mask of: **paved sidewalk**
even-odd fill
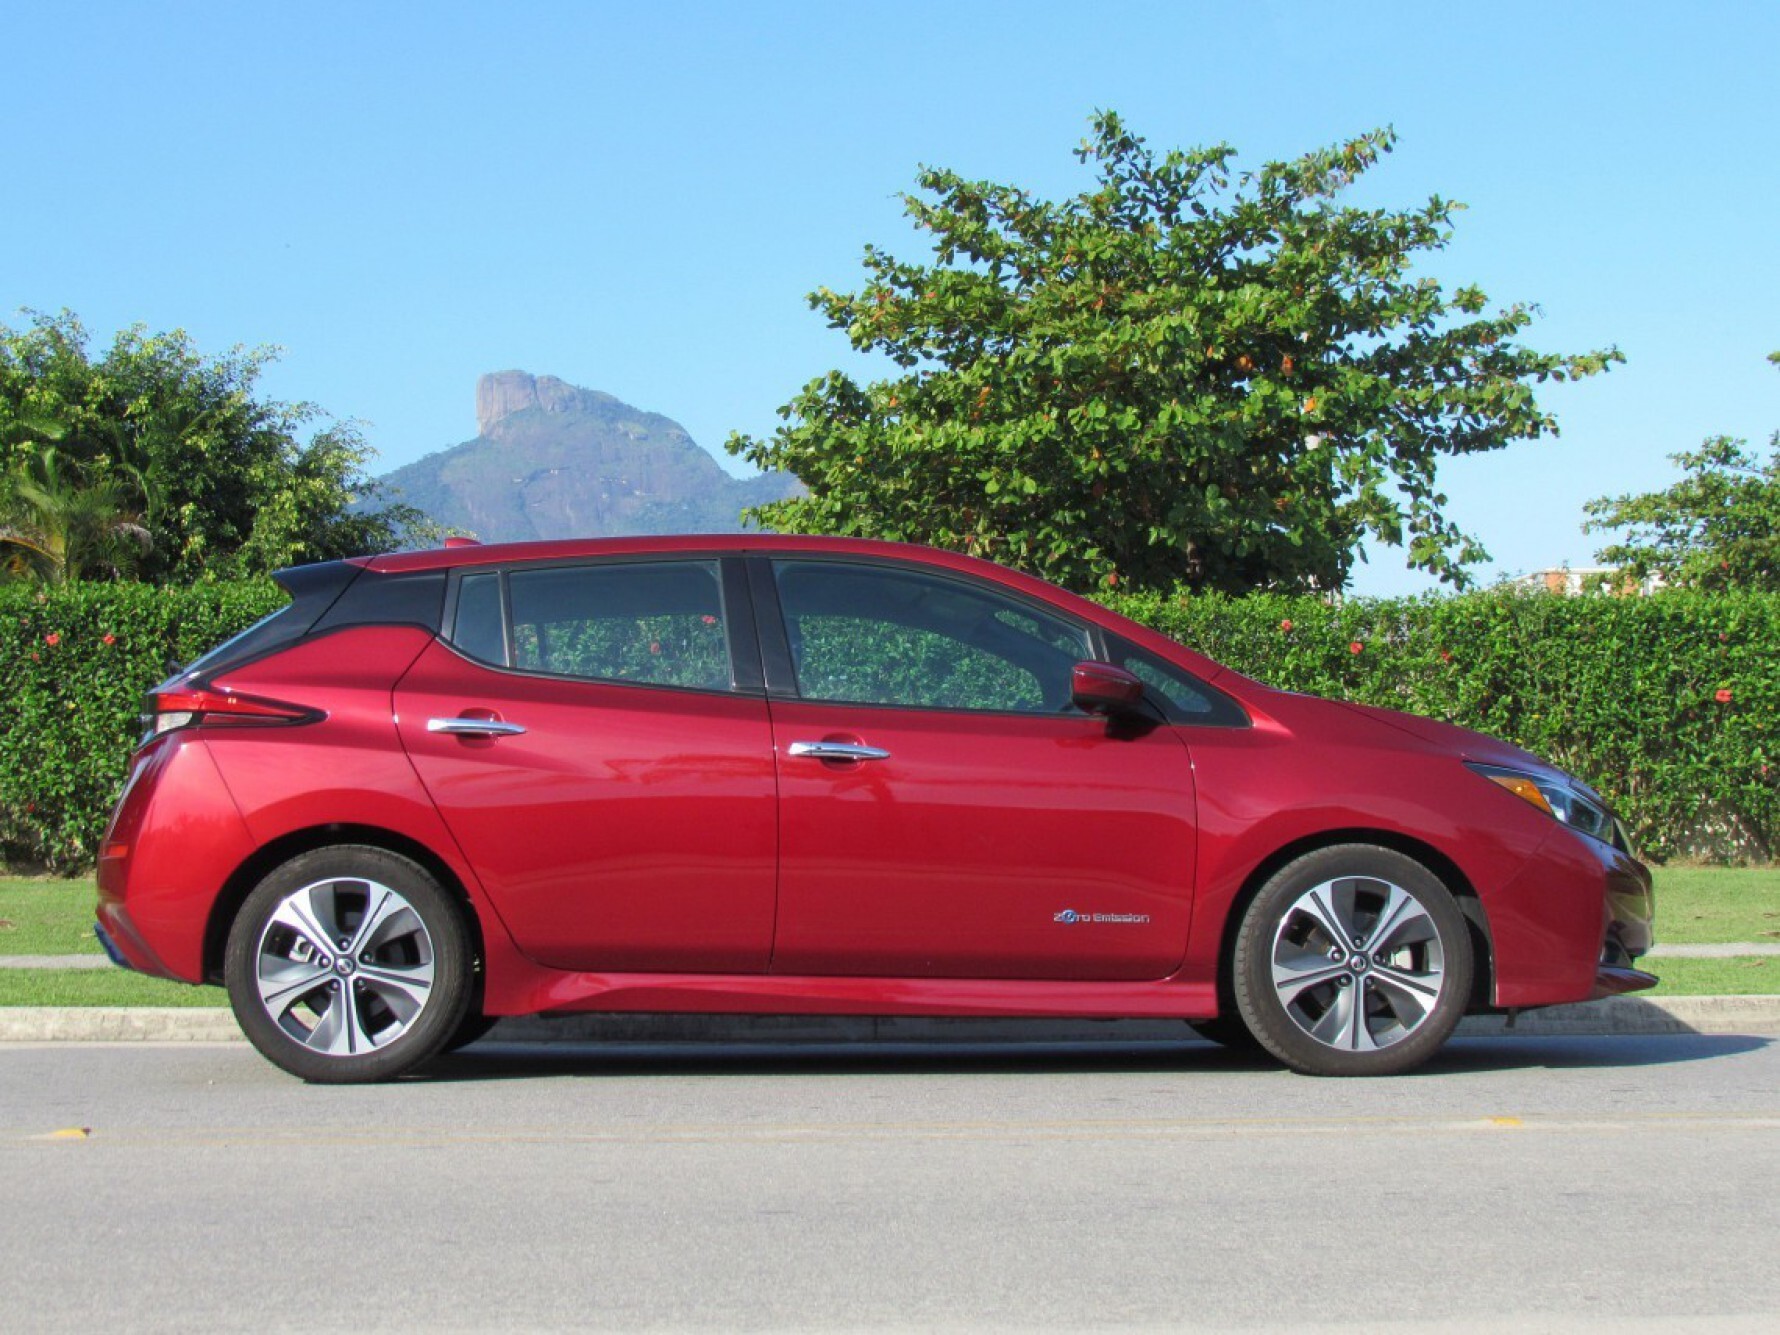
[[[515,1043],[732,1043],[927,1044],[951,1042],[996,1043],[1177,1043],[1191,1036],[1180,1020],[987,1019],[963,1017],[852,1017],[589,1013],[563,1017],[518,1017],[501,1021],[485,1041]],[[1703,996],[1648,999],[1627,995],[1588,1003],[1523,1012],[1511,1024],[1505,1015],[1468,1017],[1458,1029],[1461,1036],[1512,1036],[1706,1034],[1780,1035],[1780,996]],[[184,1008],[142,1007],[0,1007],[0,1043],[127,1042],[243,1042],[230,1010],[208,1006]]]
[[[0,956],[0,968],[51,970],[93,970],[113,967],[109,958],[102,954],[75,954],[71,955],[20,955]]]

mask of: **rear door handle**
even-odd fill
[[[474,737],[496,737],[524,734],[527,730],[522,725],[498,720],[469,717],[430,718],[427,724],[427,732]]]
[[[861,744],[833,741],[793,741],[787,749],[792,757],[809,757],[824,760],[857,761],[889,759],[891,754],[888,750]]]

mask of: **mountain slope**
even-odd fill
[[[672,419],[629,406],[613,396],[514,370],[482,376],[477,385],[478,437],[430,455],[383,476],[384,496],[411,504],[442,525],[467,531],[488,542],[583,536],[737,531],[742,509],[792,494],[798,483],[783,474],[734,479]]]

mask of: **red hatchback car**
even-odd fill
[[[1512,745],[1422,718],[1271,690],[1105,609],[1027,576],[963,556],[879,542],[728,535],[455,547],[295,568],[279,576],[291,603],[152,691],[132,772],[101,848],[99,930],[117,962],[159,977],[225,983],[241,1027],[266,1058],[309,1081],[364,1081],[399,1075],[515,1014],[605,1011],[1180,1018],[1224,1042],[1255,1042],[1298,1071],[1333,1075],[1398,1073],[1430,1057],[1466,1011],[1567,1003],[1653,983],[1629,965],[1650,945],[1651,879],[1597,793]]]

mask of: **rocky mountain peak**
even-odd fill
[[[743,527],[742,510],[796,493],[796,479],[777,474],[734,479],[671,418],[635,408],[612,395],[518,369],[481,375],[476,386],[477,437],[394,470],[383,479],[386,495],[414,506],[442,525],[472,533],[489,542],[577,536],[735,531]]]
[[[582,414],[608,411],[620,403],[613,396],[575,386],[553,376],[534,376],[521,370],[506,370],[480,376],[476,389],[476,410],[479,436],[490,437],[505,419],[527,410],[540,410],[547,413]]]

